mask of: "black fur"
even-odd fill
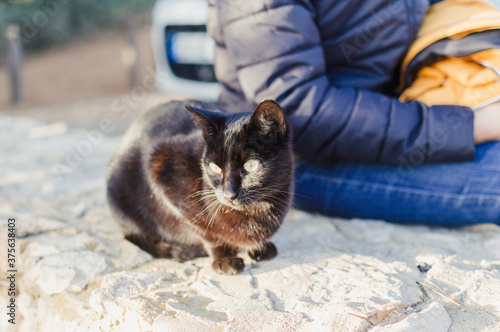
[[[254,260],[272,259],[277,253],[276,247],[267,240],[277,231],[290,206],[292,195],[293,162],[290,127],[280,107],[273,101],[268,100],[259,104],[253,113],[230,114],[214,105],[197,101],[173,102],[160,105],[147,112],[133,123],[125,135],[122,144],[113,157],[108,168],[107,185],[107,195],[111,213],[122,227],[126,238],[154,256],[185,260],[210,254],[214,260],[213,266],[216,271],[228,274],[240,273],[244,267],[243,260],[237,257],[238,251],[247,250]]]

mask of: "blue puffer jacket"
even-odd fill
[[[211,0],[209,16],[208,31],[216,40],[216,74],[222,88],[220,103],[229,110],[249,110],[264,99],[271,98],[276,100],[290,116],[294,132],[294,149],[300,156],[312,160],[349,160],[417,165],[426,162],[447,162],[474,159],[473,114],[469,108],[458,106],[440,106],[428,107],[420,102],[400,103],[395,96],[399,66],[409,46],[415,37],[422,19],[429,5],[429,0],[296,0]]]

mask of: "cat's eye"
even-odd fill
[[[221,168],[214,163],[210,161],[209,166],[211,170],[212,171],[217,174],[223,173],[222,172]]]
[[[244,166],[245,171],[249,172],[253,172],[253,171],[257,170],[260,164],[260,161],[256,160],[249,160],[244,164],[243,168]]]

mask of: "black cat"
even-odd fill
[[[229,114],[215,105],[196,101],[174,102],[160,105],[147,112],[133,123],[124,136],[122,144],[114,155],[108,167],[107,186],[107,196],[112,215],[120,224],[127,239],[154,256],[185,260],[208,255],[213,258],[213,268],[220,273],[233,274],[241,272],[244,268],[243,260],[236,256],[240,250],[247,250],[251,258],[258,261],[273,258],[277,253],[276,247],[266,240],[278,230],[290,206],[292,197],[293,159],[291,144],[291,129],[280,106],[272,100],[268,100],[259,104],[253,113]]]

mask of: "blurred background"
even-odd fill
[[[4,3],[0,5],[0,31],[2,31],[0,46],[1,67],[0,72],[0,104],[5,107],[11,103],[11,89],[7,64],[7,39],[5,35],[9,26],[17,26],[24,57],[22,65],[22,82],[25,106],[38,106],[128,91],[130,81],[127,76],[127,67],[130,61],[131,52],[127,34],[127,21],[134,17],[137,21],[137,38],[144,53],[141,66],[153,67],[149,30],[150,13],[154,0],[115,1],[91,1],[85,0],[63,1],[23,0]]]
[[[114,110],[140,111],[164,100],[189,95],[199,98],[215,100],[218,92],[212,65],[214,48],[213,41],[207,36],[205,27],[208,5],[206,0],[11,0],[0,2],[0,114],[27,115],[43,118],[46,122],[62,119],[70,124],[92,126],[94,121],[87,118],[108,114]],[[126,125],[134,118],[129,116],[122,126]]]
[[[112,113],[135,114],[158,103],[172,98],[189,96],[200,99],[216,100],[219,93],[213,69],[214,41],[206,35],[206,27],[208,4],[205,0],[0,0],[0,114],[28,115],[41,118],[46,122],[63,120],[70,125],[94,126],[97,117]],[[125,128],[135,117],[127,116],[117,127]],[[500,0],[487,0],[492,4],[500,7]]]

